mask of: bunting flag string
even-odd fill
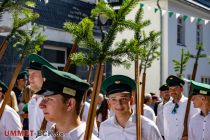
[[[176,19],[180,17],[185,21],[189,20],[191,23],[195,21],[195,19],[197,23],[201,24],[205,24],[205,25],[209,23],[210,20],[201,18],[200,17],[196,17],[183,14],[177,13],[176,12],[163,9],[161,9],[162,11],[162,16],[163,16],[167,13],[168,13],[168,17],[171,18],[174,16],[176,17]],[[160,10],[159,8],[155,7],[153,9],[154,13],[158,13]],[[140,8],[144,9],[145,8],[145,4],[141,3],[140,4]],[[152,7],[150,6],[148,6],[146,7],[148,11],[151,11],[152,9]]]

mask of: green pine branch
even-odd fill
[[[27,2],[20,1],[19,3],[17,2],[11,11],[12,13],[12,28],[11,33],[7,36],[7,40],[11,40],[10,39],[15,33],[18,29],[27,24],[35,20],[39,17],[39,14],[32,12],[34,11],[30,9],[25,6],[34,6],[35,4],[36,3],[29,1],[25,1]]]
[[[71,23],[67,23],[69,24],[68,29],[69,27],[68,32],[73,35],[75,39],[79,37],[79,35],[83,37],[80,40],[79,45],[88,49],[88,53],[84,54],[82,52],[73,54],[71,57],[71,60],[79,64],[83,64],[88,62],[92,62],[93,66],[96,63],[101,63],[108,62],[113,64],[114,65],[123,65],[128,68],[130,62],[126,59],[122,59],[132,53],[135,49],[131,47],[132,48],[128,48],[134,43],[124,40],[116,44],[115,48],[110,47],[112,46],[118,32],[120,32],[125,29],[136,29],[136,30],[140,28],[142,24],[136,24],[134,21],[126,20],[125,17],[130,11],[134,6],[137,2],[137,0],[125,0],[122,5],[122,6],[118,12],[116,13],[111,6],[103,2],[99,2],[95,9],[92,10],[91,15],[91,19],[87,18],[82,20],[79,24],[76,25]],[[112,24],[109,29],[102,42],[95,39],[92,35],[93,31],[93,28],[87,28],[90,29],[86,32],[91,34],[89,37],[87,34],[83,36],[74,30],[82,27],[79,27],[80,23],[84,23],[86,24],[85,20],[87,20],[91,23],[93,23],[92,19],[97,17],[101,15],[105,15],[108,19],[112,21]]]
[[[18,11],[23,9],[27,7],[32,8],[36,7],[35,6],[35,3],[33,1],[27,0],[20,0],[16,1],[12,0],[5,0],[1,3],[0,8],[0,20],[2,17],[3,13],[7,11],[11,12],[15,10],[16,10]]]
[[[42,35],[42,28],[39,26],[35,24],[34,24],[30,30],[19,30],[14,34],[15,42],[13,46],[15,48],[16,48],[18,54],[20,59],[23,59],[29,55],[29,54],[36,53],[42,49],[40,47],[46,39],[46,36],[44,35]]]
[[[197,65],[199,58],[205,58],[208,56],[206,54],[202,54],[203,50],[204,52],[204,48],[203,44],[197,44],[196,47],[197,53],[194,55],[189,53],[189,55],[188,53],[189,57],[195,59],[195,62]]]
[[[137,54],[139,57],[141,61],[140,69],[144,69],[145,72],[147,68],[151,67],[152,62],[156,59],[159,59],[160,55],[159,49],[158,51],[160,45],[159,42],[159,38],[160,32],[151,31],[147,37],[144,31],[143,32],[142,37],[142,41],[141,41],[138,43],[142,46],[139,47],[142,47],[142,51],[138,54]]]
[[[174,71],[178,73],[177,74],[181,77],[183,74],[183,73],[186,69],[186,67],[190,57],[190,54],[188,50],[186,53],[182,47],[181,54],[180,62],[179,60],[177,60],[173,59],[172,61],[174,65]]]

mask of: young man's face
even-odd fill
[[[201,95],[193,95],[192,97],[192,101],[195,108],[200,108],[203,104],[204,100],[202,99],[206,98]]]
[[[64,103],[63,98],[59,93],[58,95],[46,96],[45,96],[39,106],[43,111],[44,115],[46,119],[46,120],[51,121],[56,123],[57,122],[61,120],[62,120],[63,116],[67,110],[67,105]]]
[[[183,88],[180,86],[173,86],[169,87],[170,96],[175,100],[180,100],[182,96]]]
[[[131,112],[131,106],[133,102],[134,99],[133,98],[130,94],[126,93],[116,93],[109,95],[108,104],[109,106],[117,116],[117,114],[121,114],[128,113],[130,110]]]
[[[163,99],[164,101],[168,101],[170,98],[170,94],[169,90],[164,90],[166,91],[160,91],[160,95]]]
[[[22,87],[26,86],[27,80],[28,79],[19,79],[18,78],[17,83],[20,87]]]
[[[32,90],[35,91],[35,92],[40,90],[42,86],[43,82],[43,80],[42,75],[40,70],[36,70],[30,69],[28,70],[29,74],[29,82]]]

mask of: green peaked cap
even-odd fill
[[[44,65],[45,65],[51,68],[56,69],[58,68],[56,68],[51,64],[44,58],[39,55],[35,54],[30,54],[28,58],[30,63],[29,62],[29,66],[28,69],[41,70],[41,66]]]
[[[17,77],[17,79],[27,79],[28,73],[27,71],[23,71],[19,73]]]
[[[109,77],[103,81],[101,89],[104,94],[108,95],[113,94],[119,92],[125,92],[132,93],[130,92],[136,88],[136,84],[134,80],[129,77],[122,75],[114,75]]]
[[[167,84],[163,84],[159,89],[161,91],[168,91],[169,89],[168,85]]]
[[[197,94],[208,96],[210,96],[210,85],[208,84],[206,84],[198,82],[191,80],[191,84],[193,88],[193,90],[192,94],[195,95],[199,95]]]
[[[183,86],[185,83],[185,81],[178,77],[173,75],[171,75],[166,79],[166,83],[169,87],[174,86]]]
[[[90,86],[87,82],[81,79],[77,76],[73,74],[66,72],[54,69],[51,68],[45,65],[43,65],[41,69],[42,75],[44,77],[44,81],[42,86],[42,90],[37,93],[37,94],[41,94],[47,96],[59,94],[65,94],[70,95],[76,98],[81,99],[82,99],[83,96],[86,90],[88,90]],[[50,92],[45,92],[47,91],[52,91]]]

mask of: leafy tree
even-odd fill
[[[4,1],[1,6],[4,7],[1,9],[6,10],[8,9],[12,14],[12,28],[10,34],[7,36],[6,37],[2,43],[0,49],[0,60],[1,60],[8,45],[10,40],[18,30],[25,25],[35,20],[39,17],[39,14],[35,13],[34,13],[32,9],[29,8],[34,7],[35,7],[35,3],[31,1],[28,1],[25,0],[21,1]]]

